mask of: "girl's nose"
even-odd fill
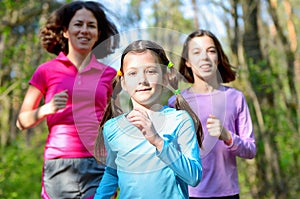
[[[147,77],[145,73],[141,73],[139,76],[139,83],[141,84],[145,84],[143,83],[147,82]]]
[[[203,59],[207,59],[208,55],[207,57],[207,52],[206,51],[202,51],[200,54],[200,58]]]

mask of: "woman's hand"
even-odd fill
[[[57,111],[66,107],[66,105],[68,98],[69,97],[67,92],[69,91],[65,90],[55,94],[51,100],[47,105],[47,110],[48,114],[53,114],[57,112]]]
[[[61,92],[54,95],[50,102],[39,107],[38,106],[43,96],[43,95],[40,90],[33,86],[29,86],[28,90],[26,94],[16,123],[17,127],[21,130],[27,129],[32,127],[39,123],[42,120],[48,115],[54,114],[55,113],[59,110],[65,108],[68,98],[67,90],[65,90]]]
[[[207,128],[210,135],[213,136],[217,137],[221,140],[222,140],[228,145],[227,143],[232,139],[231,133],[225,128],[222,126],[221,122],[217,117],[213,115],[209,115],[206,125]]]
[[[127,116],[127,118],[129,121],[130,122],[140,130],[146,139],[160,151],[162,151],[161,150],[163,146],[163,140],[157,133],[146,111],[143,110],[139,108],[134,108]]]

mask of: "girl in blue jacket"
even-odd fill
[[[202,168],[199,151],[202,141],[202,126],[197,117],[190,108],[188,104],[181,96],[177,89],[176,72],[172,64],[168,59],[162,47],[151,41],[139,40],[130,44],[124,51],[121,58],[121,67],[118,73],[119,77],[110,104],[107,109],[104,118],[110,119],[103,126],[100,131],[95,149],[96,155],[100,161],[107,153],[106,160],[106,167],[104,175],[95,195],[95,199],[106,198],[110,198],[119,186],[120,192],[119,198],[124,199],[140,198],[145,199],[179,199],[188,198],[188,185],[194,186],[198,185],[202,177]],[[129,112],[123,113],[115,101],[119,93],[122,89],[128,93],[131,99],[133,109]],[[161,105],[161,99],[166,87],[167,87],[177,94],[176,109]],[[106,149],[100,147],[104,141]]]

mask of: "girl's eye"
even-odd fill
[[[194,51],[193,54],[194,55],[198,56],[201,55],[202,51]]]
[[[207,51],[210,53],[216,53],[216,50],[214,49]]]
[[[158,71],[154,69],[150,69],[145,72],[148,74],[156,74],[157,72]]]
[[[130,76],[135,76],[136,74],[136,72],[134,71],[130,72],[128,72],[127,75]]]

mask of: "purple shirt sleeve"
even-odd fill
[[[237,103],[238,109],[238,110],[235,121],[235,126],[236,132],[232,132],[232,134],[233,144],[228,148],[231,152],[233,154],[242,158],[246,158],[250,159],[255,157],[256,153],[256,148],[252,122],[247,103],[244,96],[242,94],[239,105]]]

